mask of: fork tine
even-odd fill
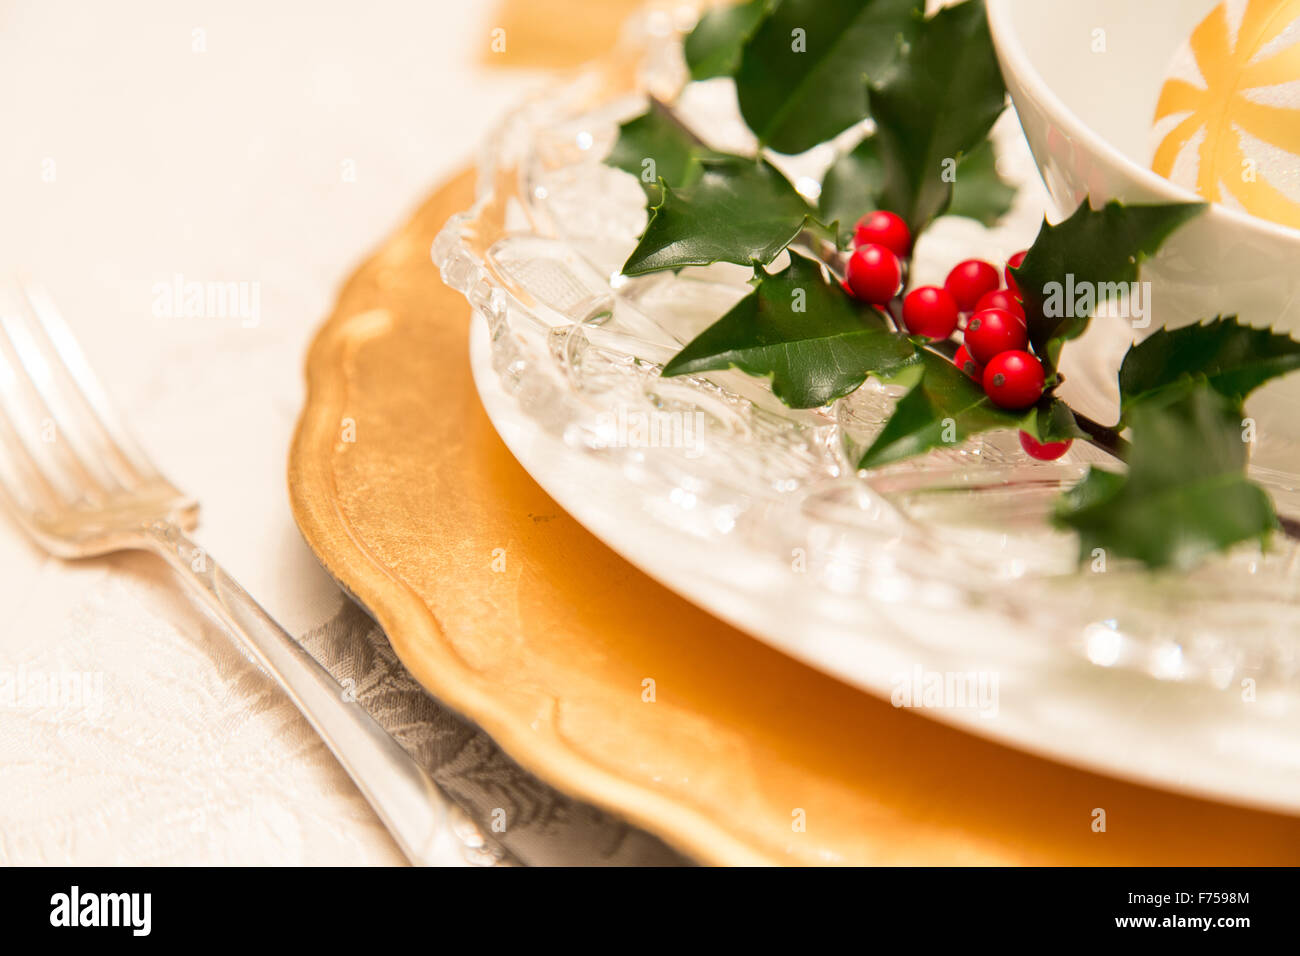
[[[10,424],[7,416],[0,408],[0,498],[10,506],[10,510],[29,531],[34,531],[30,517],[40,514],[54,514],[61,506],[59,496],[27,453]]]
[[[142,482],[163,481],[162,476],[134,440],[118,418],[101,384],[92,370],[75,338],[47,293],[41,288],[28,284],[22,288],[27,301],[74,387],[83,409],[105,440],[108,448],[134,472],[134,478]]]
[[[125,488],[127,484],[105,465],[105,451],[86,432],[79,412],[73,408],[69,398],[70,389],[58,380],[57,360],[52,363],[35,338],[34,330],[19,315],[0,315],[0,326],[7,337],[30,386],[35,391],[48,414],[48,421],[43,424],[40,438],[43,444],[63,444],[67,446],[64,462],[83,481],[93,482],[97,489],[107,494]]]
[[[0,347],[0,424],[0,445],[3,449],[10,498],[24,510],[42,510],[49,512],[78,501],[82,496],[75,485],[62,468],[47,469],[40,466],[29,436],[24,436],[20,422],[34,422],[38,420],[31,414],[31,399],[23,400],[20,377],[5,350]],[[30,499],[23,489],[31,489],[34,493]],[[6,341],[5,336],[0,335],[0,341]]]

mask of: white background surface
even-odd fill
[[[25,269],[51,290],[123,415],[164,473],[203,503],[197,538],[292,633],[301,634],[334,614],[340,599],[292,524],[285,486],[285,457],[303,393],[302,365],[307,343],[351,269],[444,177],[460,166],[529,77],[474,66],[490,35],[490,3],[251,2],[7,3],[0,12],[0,274]],[[105,698],[98,714],[0,705],[0,863],[385,862],[399,859],[383,829],[300,717],[176,589],[153,558],[134,556],[67,565],[47,559],[0,513],[0,671],[101,672]],[[155,318],[154,285],[178,273],[188,280],[260,283],[261,323],[245,329],[236,318]],[[356,182],[343,180],[347,161],[354,163]]]

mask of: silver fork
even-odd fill
[[[240,586],[184,534],[197,520],[198,505],[163,477],[124,430],[71,333],[48,296],[36,288],[0,291],[0,494],[24,529],[46,550],[63,559],[85,558],[128,549],[148,550],[162,556],[262,666],[275,677],[352,778],[408,858],[420,865],[468,865],[449,820],[449,806],[427,775],[374,719],[288,634]]]

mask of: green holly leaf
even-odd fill
[[[771,164],[742,157],[698,157],[699,173],[695,181],[677,190],[661,181],[663,196],[653,208],[646,230],[622,271],[631,276],[723,261],[745,265],[769,263],[805,228],[828,232],[812,215],[813,210],[793,187]]]
[[[1246,478],[1246,445],[1242,438],[1242,407],[1201,377],[1157,392],[1130,407],[1132,446],[1127,474],[1120,475],[1095,468],[1057,503],[1056,524],[1079,532],[1080,562],[1089,559],[1099,547],[1108,555],[1135,558],[1150,567],[1188,567],[1206,555],[1246,540],[1263,539],[1278,523],[1266,491]]]
[[[1153,255],[1172,232],[1207,207],[1204,203],[1128,205],[1113,200],[1100,209],[1093,209],[1085,199],[1073,215],[1055,226],[1044,222],[1022,265],[1012,273],[1023,294],[1031,344],[1050,372],[1055,367],[1062,344],[1084,333],[1097,304],[1138,280],[1140,261]]]
[[[884,207],[885,165],[879,141],[869,136],[850,151],[841,154],[828,170],[823,180],[819,206],[823,222],[839,221],[841,245],[847,245],[851,238],[856,221],[868,211]],[[996,156],[991,141],[986,139],[958,160],[951,201],[943,213],[977,220],[987,226],[993,226],[1008,212],[1016,194],[1016,188],[1005,182],[998,173],[995,164]]]
[[[914,358],[915,349],[907,337],[890,330],[882,314],[857,304],[825,276],[820,265],[798,254],[791,254],[789,266],[773,275],[758,271],[756,289],[685,347],[663,368],[664,377],[735,368],[752,375],[771,377],[773,393],[788,406],[796,408],[820,407],[855,390],[870,372],[897,369]]]
[[[856,222],[867,212],[880,207],[880,198],[886,176],[884,163],[879,151],[879,145],[873,137],[867,137],[852,150],[841,154],[828,170],[823,179],[819,203],[821,218],[827,222],[839,222],[839,242],[846,247],[852,237]]]
[[[1078,439],[1089,440],[1089,435],[1079,426],[1071,409],[1062,401],[1053,397],[1046,397],[1024,415],[1018,427],[1041,443],[1047,443]]]
[[[1232,401],[1241,404],[1250,392],[1270,379],[1300,368],[1300,341],[1267,328],[1254,328],[1240,324],[1234,315],[1172,330],[1161,329],[1128,350],[1119,373],[1122,420],[1134,404],[1170,387],[1180,386],[1188,377],[1203,376],[1211,387]]]
[[[686,39],[684,46],[685,57],[693,80],[702,80],[714,77],[733,75],[739,65],[744,44],[779,0],[748,0],[743,2],[712,8],[706,11]]]
[[[653,99],[646,112],[622,124],[619,129],[619,136],[605,159],[606,163],[638,177],[652,205],[663,197],[659,185],[660,179],[674,189],[692,185],[703,173],[702,160],[723,158],[708,147],[691,131],[676,119],[663,103]]]
[[[1024,429],[1039,441],[1058,441],[1082,435],[1066,405],[1049,397],[1028,410],[1011,411],[998,408],[988,399],[982,387],[945,357],[929,349],[919,351],[921,359],[921,373],[910,389],[897,403],[889,420],[858,463],[861,468],[874,467],[917,455],[937,447],[952,446],[979,432],[1002,429]],[[916,379],[916,373],[910,368],[896,380]]]
[[[996,154],[991,141],[987,139],[963,155],[956,167],[956,179],[953,184],[951,200],[943,214],[970,218],[992,228],[1009,211],[1016,195],[1016,188],[1002,179],[996,168]]]
[[[868,115],[866,81],[882,80],[894,66],[901,50],[922,20],[922,3],[917,0],[783,0],[745,43],[736,77],[739,106],[746,122],[762,143],[783,154],[801,153],[829,139]]]
[[[981,144],[1004,107],[1006,92],[990,38],[982,1],[970,0],[929,17],[892,75],[869,90],[871,113],[878,126],[874,136],[886,172],[879,205],[903,217],[915,236],[951,202],[955,164]]]

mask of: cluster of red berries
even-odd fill
[[[981,385],[992,403],[1004,409],[1027,409],[1040,399],[1046,382],[1042,363],[1029,350],[1027,327],[1021,295],[1010,270],[1020,265],[1026,255],[1023,250],[1011,256],[1001,274],[994,265],[976,258],[961,262],[950,271],[942,287],[925,286],[912,289],[901,301],[901,321],[909,333],[935,340],[949,339],[963,322],[962,342],[952,361]],[[896,215],[880,209],[861,218],[855,229],[855,249],[847,264],[846,292],[873,305],[887,307],[902,289],[902,260],[910,255],[912,238],[906,224]],[[1049,461],[1063,455],[1072,442],[1040,443],[1021,430],[1020,441],[1027,455]]]

